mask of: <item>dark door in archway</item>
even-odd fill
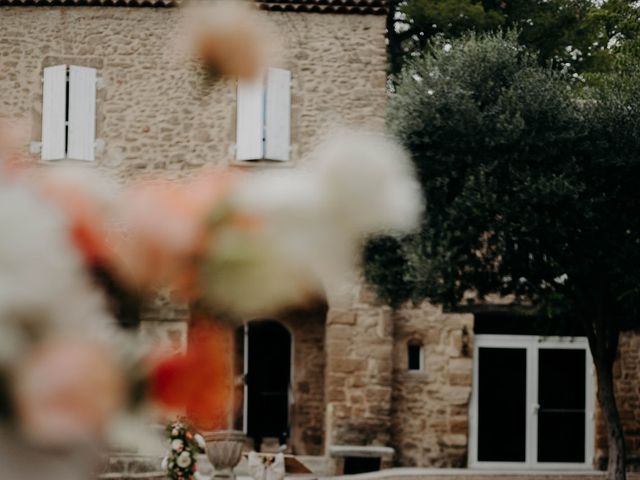
[[[278,437],[281,443],[285,443],[289,430],[289,389],[291,369],[291,336],[288,330],[281,324],[275,321],[250,322],[248,329],[247,402],[247,435],[255,440],[255,447],[258,451],[263,438],[270,437]]]

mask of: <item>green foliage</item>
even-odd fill
[[[427,212],[420,233],[404,239],[376,240],[367,248],[366,277],[378,286],[382,297],[396,304],[406,300],[429,299],[449,305],[459,304],[467,292],[512,294],[541,306],[546,314],[585,318],[602,308],[620,324],[638,319],[640,276],[640,76],[633,73],[603,81],[598,89],[578,89],[571,79],[552,68],[540,66],[537,58],[518,44],[515,32],[448,40],[437,38],[430,46],[430,54],[410,64],[402,74],[388,112],[389,127],[412,154],[427,200]]]
[[[481,3],[469,0],[414,0],[401,6],[400,10],[415,25],[420,26],[419,30],[428,36],[435,34],[443,34],[454,37],[462,35],[469,30],[482,31],[491,30],[503,25],[505,18],[501,12],[494,10],[486,10]]]
[[[502,28],[518,28],[518,43],[538,52],[538,59],[541,65],[553,64],[555,68],[573,73],[598,75],[617,70],[620,66],[617,57],[639,59],[640,10],[634,0],[609,0],[601,3],[587,0],[397,0],[393,3],[399,13],[391,11],[396,26],[390,34],[391,73],[399,73],[402,65],[424,51],[433,37],[439,35],[449,38],[461,37],[470,32],[495,32]]]

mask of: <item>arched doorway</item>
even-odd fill
[[[286,444],[289,433],[289,420],[290,389],[292,365],[292,336],[288,329],[279,322],[270,320],[250,322],[244,326],[244,371],[245,375],[244,404],[244,428],[248,436],[254,440],[255,448],[258,452],[264,438],[277,437],[281,444]]]

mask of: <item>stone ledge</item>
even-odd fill
[[[329,452],[331,457],[365,457],[372,458],[376,457],[385,458],[392,458],[395,452],[394,448],[381,446],[368,446],[346,445],[335,445],[329,447]]]

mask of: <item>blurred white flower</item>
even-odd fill
[[[182,468],[186,468],[190,466],[192,462],[191,459],[190,453],[186,451],[183,451],[178,457],[176,461],[177,465]]]
[[[79,254],[72,245],[66,220],[61,213],[16,180],[13,184],[0,184],[0,223],[2,231],[0,238],[0,316],[0,363],[18,361],[19,356],[29,345],[30,339],[35,332],[40,337],[53,336],[68,336],[105,337],[111,334],[111,318],[107,315],[104,300],[92,286],[86,274]]]
[[[182,451],[184,447],[184,443],[183,440],[179,439],[175,439],[171,442],[171,446],[172,450],[179,452],[181,452]]]
[[[204,450],[206,448],[206,444],[205,440],[202,436],[202,435],[196,433],[194,436],[194,439],[199,448],[200,448]]]
[[[332,215],[337,221],[341,216],[344,223],[341,227],[348,229],[361,236],[392,231],[407,231],[416,227],[422,210],[422,201],[421,190],[408,154],[401,146],[389,138],[380,135],[368,134],[352,134],[332,139],[321,146],[315,155],[317,162],[316,170],[320,176],[324,186]]]
[[[168,469],[168,457],[164,457],[162,460],[161,464],[161,468],[163,471],[167,471]]]
[[[278,290],[280,299],[300,297],[316,286],[319,278],[326,286],[353,263],[363,239],[372,234],[410,231],[417,226],[423,208],[421,191],[407,152],[391,139],[379,135],[355,133],[333,138],[319,147],[310,158],[307,165],[295,171],[260,173],[243,179],[233,194],[232,203],[239,211],[248,213],[260,219],[261,234],[265,239],[252,246],[258,258],[268,253],[271,260],[262,272],[264,277],[252,283],[254,288],[238,279],[233,288],[237,290],[238,303],[270,300],[261,296],[265,289]],[[226,286],[212,286],[216,289],[229,288],[228,275],[224,277]],[[225,299],[232,297],[233,293],[227,289]],[[237,240],[231,243],[237,248],[241,245]],[[220,247],[220,239],[216,239],[216,248]]]

